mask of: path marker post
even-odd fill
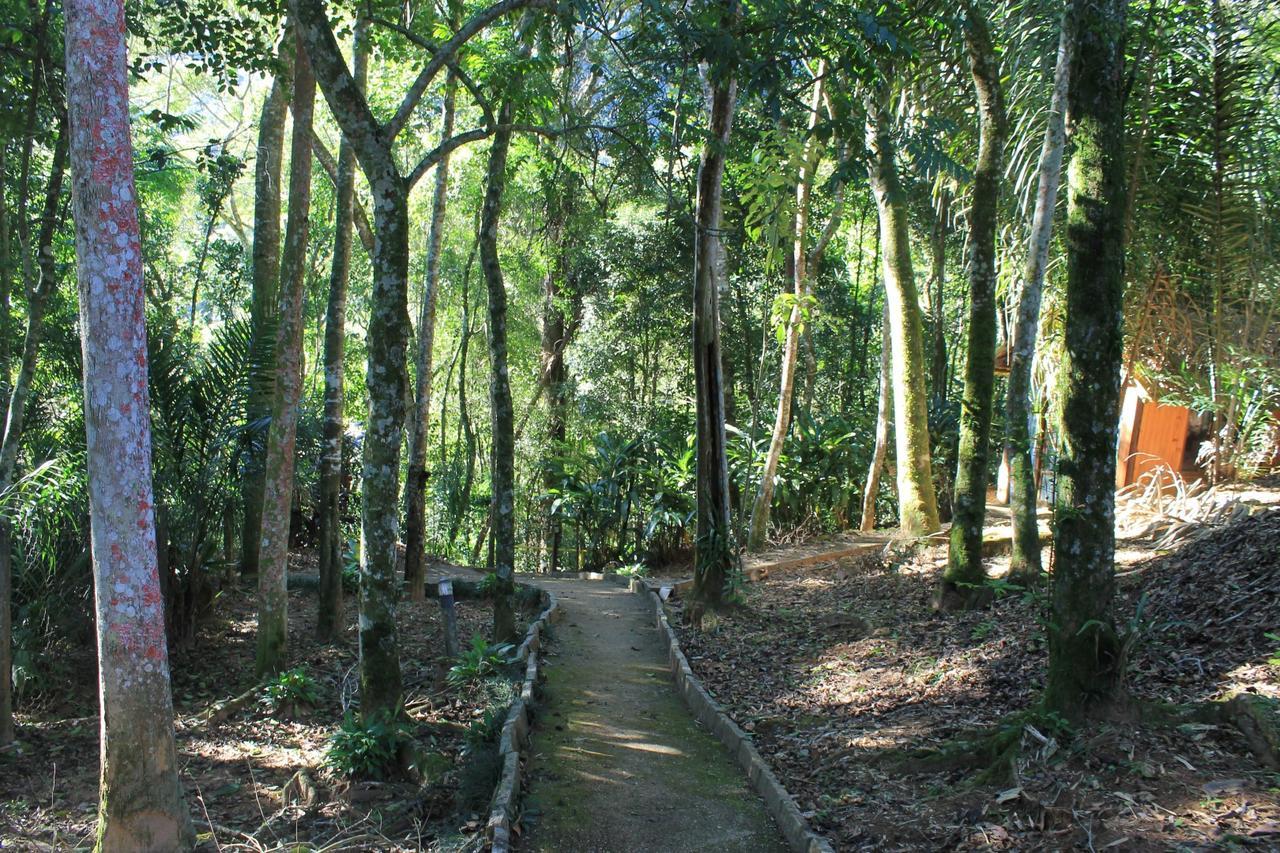
[[[459,653],[456,612],[452,581],[445,578],[438,583],[438,595],[439,603],[444,622],[445,651],[449,658],[456,658]]]

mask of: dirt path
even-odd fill
[[[572,580],[538,580],[556,595],[565,614],[556,627],[546,663],[546,694],[532,736],[529,788],[525,802],[526,826],[532,826],[523,847],[527,851],[758,851],[762,853],[787,849],[763,805],[723,747],[691,718],[673,686],[666,658],[643,598],[608,583]]]

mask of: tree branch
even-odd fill
[[[361,242],[367,253],[372,254],[374,243],[372,232],[365,209],[359,199],[353,199],[353,221],[360,238]],[[313,133],[312,140],[313,153],[330,179],[336,189],[337,183],[337,163],[333,156],[324,145]]]

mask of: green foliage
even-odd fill
[[[512,644],[489,644],[477,633],[472,638],[469,648],[461,652],[458,663],[451,667],[446,677],[447,682],[453,687],[458,688],[496,674],[510,662],[510,657],[515,648]]]
[[[382,779],[394,774],[401,747],[409,740],[408,727],[402,720],[388,712],[380,712],[364,717],[348,713],[344,718],[339,729],[331,738],[324,762],[338,775],[358,779]]]
[[[265,686],[263,700],[272,710],[278,711],[300,705],[313,706],[320,702],[319,686],[304,668],[297,667],[281,673],[272,681]]]

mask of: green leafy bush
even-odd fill
[[[264,702],[277,712],[288,709],[293,711],[299,705],[314,706],[320,702],[318,686],[305,669],[298,667],[281,673],[264,688]]]
[[[364,718],[348,713],[331,739],[325,760],[326,765],[339,775],[351,778],[374,779],[384,778],[394,772],[400,747],[409,740],[409,732],[405,723],[389,712],[380,712]]]
[[[459,661],[449,671],[446,680],[451,686],[459,687],[497,673],[508,663],[515,646],[509,644],[487,644],[479,634],[473,636],[470,647],[461,653]]]

